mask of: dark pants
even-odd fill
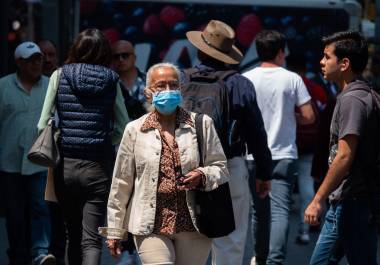
[[[63,214],[60,206],[58,203],[47,201],[50,213],[51,231],[51,240],[49,248],[49,252],[55,256],[57,261],[57,265],[64,265],[65,259],[66,236],[66,231],[65,227]]]
[[[100,260],[102,245],[102,239],[98,232],[98,227],[104,226],[105,222],[106,210],[111,178],[112,166],[112,162],[97,162],[78,159],[65,158],[57,168],[55,174],[55,189],[58,201],[62,208],[66,224],[68,235],[68,260],[70,265],[93,265],[100,264]]]
[[[256,191],[256,166],[254,160],[247,160],[247,166],[249,173],[249,184],[253,202],[253,212],[251,222],[252,236],[255,240],[254,241],[253,250],[253,254],[256,258],[256,264],[266,264],[266,259],[268,255],[269,251],[270,227],[270,202],[269,198],[262,199],[258,195]]]
[[[42,255],[47,255],[48,251],[50,234],[50,223],[49,210],[44,198],[44,193],[46,182],[46,172],[29,175],[22,175],[18,173],[14,173],[0,172],[1,186],[5,202],[6,229],[8,237],[9,245],[8,253],[9,259],[11,265],[19,265],[30,264],[31,256],[35,261]]]

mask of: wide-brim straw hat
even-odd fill
[[[238,64],[242,61],[243,56],[239,49],[234,45],[235,33],[233,29],[229,26],[223,22],[216,20],[211,20],[203,31],[190,31],[186,33],[188,40],[197,48],[206,54],[218,60],[228,64]]]

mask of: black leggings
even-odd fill
[[[78,159],[64,158],[55,171],[55,189],[58,201],[61,206],[65,220],[68,234],[68,260],[70,265],[93,265],[100,264],[101,251],[102,247],[102,239],[98,232],[98,227],[104,226],[111,179],[112,165],[112,160],[108,162],[98,162]]]

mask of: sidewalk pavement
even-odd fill
[[[311,242],[307,245],[299,245],[295,244],[295,239],[297,234],[298,226],[298,215],[297,204],[295,203],[291,215],[289,237],[288,241],[287,258],[285,265],[307,265],[310,257],[312,253],[315,243],[318,237],[318,233],[311,233]],[[6,254],[7,244],[7,240],[5,228],[5,222],[4,218],[0,218],[0,265],[8,265],[8,260]],[[243,265],[250,265],[252,253],[251,234],[248,232],[248,236],[244,258]],[[100,263],[103,265],[116,265],[118,260],[110,256],[107,249],[103,248],[102,262]],[[380,246],[378,246],[378,262],[380,265]],[[347,263],[344,259],[340,264],[342,265]],[[297,197],[295,196],[295,200],[293,201],[297,201]]]

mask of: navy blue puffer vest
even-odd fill
[[[65,157],[99,161],[108,159],[113,151],[110,135],[113,129],[114,113],[113,109],[115,101],[118,76],[115,72],[105,67],[97,65],[81,64],[70,64],[62,67],[62,71],[56,99],[56,103],[59,120],[59,126],[61,130],[59,142],[61,154]]]

